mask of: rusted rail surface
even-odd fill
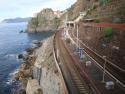
[[[112,63],[111,65],[111,61],[110,63],[107,59],[106,62],[106,69],[109,73],[113,75],[113,77],[112,75],[113,79],[117,80],[115,81],[117,82],[122,86],[125,88],[125,71],[124,70],[122,71],[118,68],[115,66],[114,67]],[[104,59],[101,57],[96,53],[89,48],[83,43],[82,42],[81,40],[78,40],[83,48],[84,48],[84,50],[88,55],[89,53],[89,57],[90,56],[96,61],[103,67],[104,63],[105,63],[105,59]],[[70,35],[74,38],[72,39],[75,39],[76,42],[77,39],[75,35],[71,33],[73,35]]]
[[[61,35],[59,31],[57,37],[58,38],[56,38],[58,46],[60,53],[60,58],[62,58],[63,63],[66,67],[67,70],[67,74],[70,74],[68,75],[71,79],[71,83],[69,83],[73,86],[68,85],[67,83],[67,86],[69,86],[68,89],[70,93],[71,94],[100,94],[98,93],[93,93],[92,89],[90,88],[86,80],[82,78],[84,77],[81,76],[81,70],[78,70],[78,66],[77,68],[74,62],[74,61],[69,53],[66,48],[62,40],[61,41],[61,36],[59,35]],[[65,71],[66,71],[66,70],[62,70]]]
[[[56,46],[55,47],[56,43],[55,45],[56,40],[55,42],[56,34],[57,33],[55,33],[53,41],[53,50],[54,58],[59,74],[60,72],[62,84],[64,89],[64,94],[69,94],[65,81],[64,77],[61,70],[59,66],[58,59],[57,59]]]

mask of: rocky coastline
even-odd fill
[[[62,83],[60,77],[61,77],[59,73],[54,60],[53,51],[53,36],[52,36],[42,41],[38,41],[40,42],[34,41],[33,44],[37,44],[37,47],[30,48],[26,49],[27,54],[17,56],[21,59],[23,59],[23,64],[20,66],[19,71],[15,76],[15,80],[21,82],[21,85],[19,89],[13,94],[64,94],[64,89],[63,91]],[[51,85],[55,84],[54,85],[54,86]]]
[[[18,73],[15,74],[13,81],[15,83],[16,82],[20,82],[20,88],[19,86],[18,90],[14,91],[13,90],[14,94],[26,94],[26,89],[28,81],[28,79],[33,79],[33,71],[32,73],[33,69],[32,69],[36,59],[35,53],[36,49],[37,49],[42,46],[42,41],[40,41],[34,40],[32,44],[33,46],[31,48],[27,48],[25,51],[25,53],[21,54],[18,55],[18,59],[22,61],[22,63],[19,68]]]

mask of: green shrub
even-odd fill
[[[99,1],[101,5],[106,5],[107,4],[109,0],[97,0]]]
[[[104,28],[104,38],[106,42],[110,42],[112,38],[113,34],[113,29],[111,28]]]
[[[35,17],[31,19],[31,24],[35,26],[36,28],[38,25],[38,19],[39,18]]]
[[[99,20],[95,20],[95,23],[100,23],[100,21]]]
[[[104,33],[105,37],[111,37],[113,34],[113,29],[109,27],[110,28],[104,28]]]

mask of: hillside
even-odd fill
[[[62,15],[61,20],[65,20],[66,18],[66,13],[68,16],[68,20],[70,21],[76,19],[80,14],[80,12],[85,12],[86,14],[84,18],[85,19],[93,19],[93,18],[95,19],[106,18],[106,20],[106,21],[111,22],[120,22],[122,20],[123,23],[124,21],[125,10],[124,12],[125,5],[125,1],[123,0],[77,0],[77,2],[71,6],[71,7],[67,9],[67,13],[65,10],[65,13]],[[105,19],[103,20],[104,22],[105,20]]]
[[[90,10],[87,16],[87,17],[91,18],[90,17],[100,18],[105,17],[124,17],[125,13],[124,9],[125,7],[124,3],[125,5],[125,1],[123,0],[98,0],[92,4],[92,7],[90,7]]]
[[[67,20],[71,20],[70,21],[75,19],[79,16],[80,12],[83,12],[84,11],[86,7],[85,2],[85,0],[77,0],[77,2],[71,6],[71,7],[64,11],[64,13],[61,17],[60,20],[61,18],[61,25],[65,23],[62,22],[66,20],[66,14],[67,16]]]
[[[75,3],[69,8],[65,10],[63,15],[62,15],[60,19],[61,19],[61,23],[59,24],[63,25],[65,20],[66,20],[66,16],[67,16],[67,20],[70,21],[72,21],[76,19],[80,14],[80,13],[85,12],[92,6],[95,0],[77,0],[77,2]]]
[[[18,18],[13,18],[5,19],[1,22],[4,23],[15,23],[24,22],[28,22],[31,18],[32,17],[22,18],[16,17]]]

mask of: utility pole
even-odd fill
[[[79,28],[77,24],[77,50],[79,47],[78,39],[79,35],[78,32],[79,34]]]
[[[66,16],[65,25],[67,29],[67,25],[68,17],[68,11],[66,9]]]
[[[103,75],[102,82],[105,83],[105,74],[106,68],[105,70],[106,66],[106,56],[103,56],[104,60],[105,60],[103,70]]]
[[[68,15],[68,11],[66,9],[65,14],[66,12],[65,21],[65,38],[67,37],[68,31],[67,33],[68,27],[67,27]]]

